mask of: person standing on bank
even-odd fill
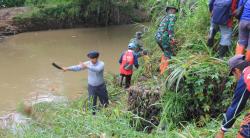
[[[232,31],[233,23],[233,13],[235,12],[237,5],[237,0],[209,0],[209,10],[211,15],[210,30],[208,39],[207,44],[210,48],[211,47],[214,45],[214,38],[218,31],[220,31],[221,35],[220,43],[217,54],[219,58],[223,58],[229,50],[231,46]]]
[[[89,61],[73,66],[67,67],[63,67],[63,70],[66,71],[79,71],[83,70],[88,69],[88,95],[89,105],[92,101],[93,103],[93,108],[92,106],[93,114],[94,116],[95,114],[96,107],[97,101],[97,96],[99,99],[101,104],[105,107],[107,107],[109,103],[108,96],[108,94],[104,80],[104,74],[103,76],[104,70],[104,62],[100,61],[98,61],[99,56],[99,52],[95,51],[92,51],[88,53],[87,56],[89,59]]]
[[[137,56],[138,58],[142,56],[143,56],[143,49],[144,51],[143,47],[142,36],[142,32],[136,32],[135,37],[136,38],[131,39],[129,43],[134,43],[135,45],[135,49],[133,50]]]
[[[162,19],[155,35],[155,39],[157,43],[161,50],[162,50],[163,54],[161,58],[160,69],[160,74],[162,75],[168,68],[168,60],[171,59],[172,56],[175,55],[176,51],[176,46],[174,36],[174,26],[177,19],[176,16],[177,11],[178,13],[178,9],[174,6],[168,6],[166,9],[166,16],[163,18]]]
[[[221,128],[219,132],[217,133],[216,138],[224,138],[224,133],[228,131],[233,125],[236,120],[237,116],[238,117],[245,107],[249,98],[250,94],[250,66],[249,62],[245,61],[245,59],[244,55],[235,55],[235,56],[229,59],[230,76],[231,75],[233,75],[237,81],[237,83],[236,87],[234,91],[234,95],[231,104],[224,115],[224,120],[223,120]]]
[[[128,50],[122,54],[119,60],[120,68],[120,73],[121,77],[120,84],[121,88],[123,85],[123,81],[125,77],[125,89],[129,88],[131,84],[131,80],[133,72],[133,67],[134,65],[137,69],[139,66],[138,62],[138,58],[137,56],[133,50],[136,47],[134,43],[130,43],[128,46]]]

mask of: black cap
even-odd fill
[[[90,51],[87,55],[87,57],[91,59],[98,58],[99,56],[99,52],[95,51]]]
[[[177,13],[179,11],[178,8],[177,8],[173,6],[167,6],[166,8],[166,12],[168,12],[168,10],[173,9],[175,9]]]

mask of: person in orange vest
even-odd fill
[[[125,77],[125,87],[126,89],[130,87],[132,75],[133,73],[133,67],[134,65],[137,69],[139,66],[138,62],[138,58],[137,56],[134,52],[133,49],[135,49],[135,44],[131,43],[128,46],[128,50],[122,54],[119,60],[120,68],[120,73],[121,77],[120,84],[121,88],[123,85],[123,81]]]

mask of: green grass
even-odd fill
[[[21,26],[23,30],[29,29],[26,31],[53,29],[74,27],[77,26],[105,26],[117,24],[125,24],[138,21],[142,22],[147,20],[140,16],[140,12],[143,12],[144,5],[138,9],[136,9],[136,6],[139,1],[132,0],[127,2],[121,0],[115,1],[105,0],[96,0],[92,1],[88,0],[32,0],[25,0],[25,6],[30,7],[31,11],[27,13],[19,15],[14,18],[15,24]],[[133,13],[137,10],[139,10],[135,13]],[[24,25],[29,24],[26,26]],[[142,0],[140,1],[146,1]]]
[[[180,138],[178,137],[187,138],[197,138],[201,137],[212,138],[220,127],[220,120],[211,120],[209,124],[208,122],[204,128],[196,127],[196,123],[190,123],[184,122],[180,123],[178,127],[170,127],[174,124],[168,123],[167,127],[164,131],[159,128],[150,134],[136,131],[130,124],[131,113],[126,111],[126,105],[124,105],[124,101],[118,102],[106,109],[103,109],[98,112],[96,116],[92,116],[91,112],[82,112],[81,108],[82,106],[82,99],[78,100],[73,102],[66,106],[53,104],[39,105],[35,107],[35,111],[31,125],[24,128],[25,132],[13,136],[18,137],[59,137],[98,137],[104,135],[108,137],[125,137],[137,137],[174,138],[172,137]],[[239,123],[242,117],[240,117],[237,121],[235,126],[226,134],[226,138],[231,138],[235,136],[237,132],[239,127]],[[11,137],[14,135],[10,134],[6,135]]]
[[[111,137],[134,137],[177,138],[212,138],[220,128],[222,119],[222,114],[230,104],[233,94],[234,79],[225,77],[228,71],[226,63],[227,58],[223,60],[216,59],[216,50],[206,47],[206,38],[209,26],[209,17],[207,4],[207,0],[198,0],[196,9],[193,12],[183,5],[182,9],[184,12],[179,13],[179,17],[176,26],[176,37],[178,41],[178,55],[171,60],[170,65],[171,74],[166,74],[159,77],[158,68],[161,52],[154,40],[154,36],[159,20],[159,15],[163,16],[163,12],[160,12],[167,0],[163,0],[159,5],[155,5],[157,13],[152,14],[153,19],[148,31],[144,36],[144,42],[147,48],[150,52],[150,63],[146,65],[142,63],[140,67],[133,75],[134,84],[138,83],[140,76],[150,76],[145,85],[152,87],[160,85],[162,92],[162,97],[158,104],[162,107],[161,120],[160,125],[149,134],[145,132],[135,130],[136,126],[132,127],[130,123],[132,118],[136,118],[141,121],[146,121],[126,110],[127,104],[127,96],[126,92],[117,86],[115,76],[108,76],[106,77],[109,94],[112,104],[106,109],[100,109],[96,116],[92,116],[90,111],[82,112],[82,105],[85,105],[84,99],[80,98],[76,101],[72,101],[69,105],[45,104],[36,105],[33,113],[31,125],[24,128],[24,133],[15,135],[22,137],[98,137],[102,136]],[[235,137],[239,129],[239,125],[245,113],[243,113],[237,120],[230,132],[226,133],[226,138],[231,138]],[[224,79],[229,79],[222,85],[220,85]],[[150,4],[155,4],[153,0],[149,0]],[[213,115],[212,109],[218,112]],[[195,114],[198,110],[200,114]],[[150,66],[150,70],[146,69]]]

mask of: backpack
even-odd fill
[[[228,21],[232,16],[231,8],[232,2],[232,0],[215,0],[214,5],[213,3],[212,18],[212,22],[219,25],[226,25]]]

